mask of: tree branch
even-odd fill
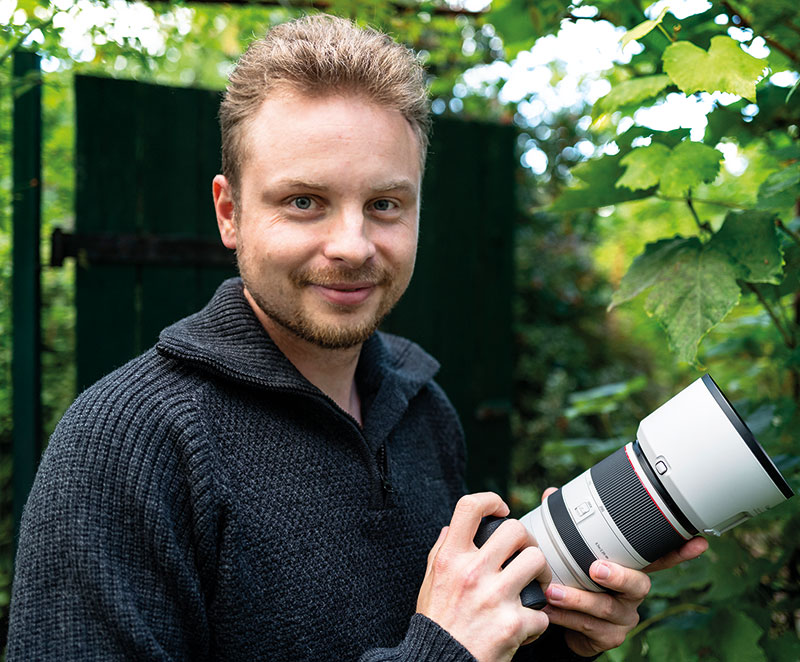
[[[769,46],[781,52],[791,60],[796,63],[800,63],[800,57],[796,52],[780,43],[768,35],[762,33],[760,35]],[[720,3],[727,11],[731,17],[736,16],[740,21],[741,27],[751,30],[755,36],[756,33],[751,24],[742,14],[731,5],[729,1],[724,0]]]
[[[796,348],[796,342],[792,334],[785,328],[760,290],[754,283],[746,282],[746,286],[755,294],[759,301],[765,309],[771,319],[779,332],[786,346],[790,349]]]
[[[711,609],[703,605],[687,603],[689,604],[683,604],[675,605],[656,615],[643,621],[629,633],[629,637],[634,637],[652,625],[660,621],[680,613],[688,611],[694,611],[700,613],[708,613]]]

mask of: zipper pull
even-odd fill
[[[380,478],[384,492],[387,495],[394,491],[388,476],[388,463],[385,445],[381,445],[378,451],[377,458],[377,465]]]

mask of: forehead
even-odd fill
[[[307,176],[309,168],[321,173],[347,173],[366,175],[368,170],[389,170],[415,181],[420,180],[420,142],[408,122],[399,111],[381,106],[358,95],[348,94],[307,95],[291,90],[283,89],[271,93],[243,127],[241,142],[243,150],[243,179],[254,172],[262,174],[279,171],[283,177]]]

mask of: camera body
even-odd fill
[[[711,377],[705,374],[640,422],[636,441],[625,445],[562,487],[520,520],[535,538],[550,567],[555,583],[596,591],[604,590],[589,578],[589,567],[595,559],[605,559],[639,570],[698,534],[718,535],[793,496],[791,488]]]

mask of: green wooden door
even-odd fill
[[[133,243],[138,237],[157,242],[159,237],[178,242],[193,239],[219,241],[211,196],[211,180],[219,170],[218,92],[175,88],[79,75],[76,79],[77,139],[76,235],[88,242],[117,237],[116,249],[104,253],[76,251],[77,370],[80,389],[154,344],[161,328],[201,308],[224,278],[235,274],[232,256],[229,266],[208,266],[200,259],[175,265],[148,256],[136,257],[138,243],[129,252],[119,238]],[[435,124],[424,184],[417,268],[410,288],[383,328],[415,340],[443,363],[439,380],[460,413],[468,439],[470,489],[505,490],[510,444],[508,413],[511,399],[512,361],[511,338],[512,241],[514,209],[514,129],[507,127],[439,119]]]

